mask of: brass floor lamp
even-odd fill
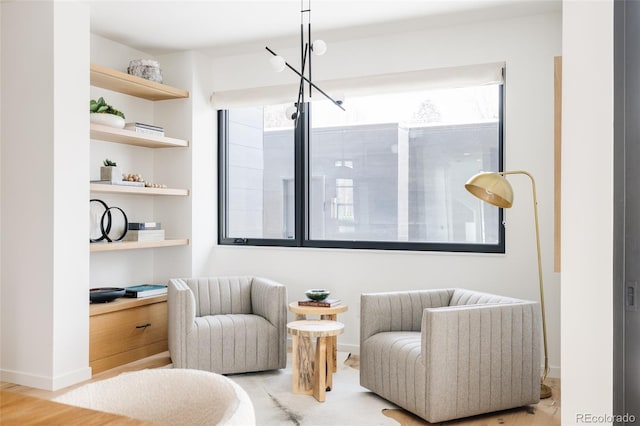
[[[510,208],[513,204],[513,190],[505,175],[522,174],[527,176],[531,179],[536,239],[540,299],[543,335],[544,351],[544,370],[541,379],[541,385],[540,398],[542,399],[551,397],[551,388],[543,383],[546,378],[549,371],[548,360],[545,305],[540,243],[536,188],[535,181],[532,175],[525,171],[507,171],[503,172],[485,172],[479,173],[470,178],[464,186],[473,195],[481,200],[498,207],[505,208]]]

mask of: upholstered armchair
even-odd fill
[[[174,367],[206,370],[221,374],[227,374],[278,369],[286,367],[286,347],[287,293],[284,285],[262,278],[248,277],[170,279],[168,286],[168,342],[170,354]]]
[[[539,303],[459,289],[432,290],[361,294],[360,383],[380,396],[433,423],[536,403],[540,400],[541,316]]]

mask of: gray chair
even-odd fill
[[[168,285],[168,342],[170,354],[174,367],[205,370],[221,374],[241,373],[286,368],[286,349],[287,293],[284,285],[263,278],[247,277],[212,277],[205,278],[171,279]]]
[[[432,290],[361,294],[360,384],[386,399],[432,423],[537,403],[540,395],[541,359],[541,315],[539,303],[459,289]]]

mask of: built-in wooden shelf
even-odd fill
[[[185,147],[189,147],[189,141],[185,140],[161,136],[157,136],[139,133],[129,130],[112,127],[94,123],[90,123],[90,134],[91,138],[110,142],[152,148],[162,148]]]
[[[189,92],[185,90],[177,88],[145,79],[95,64],[91,64],[90,69],[90,79],[91,85],[98,87],[141,98],[154,101],[172,99],[189,98]]]
[[[190,192],[188,189],[163,188],[140,187],[121,185],[112,185],[108,184],[90,183],[90,191],[94,192],[122,194],[149,195],[183,196],[188,196]]]
[[[160,296],[139,299],[131,298],[121,298],[108,303],[90,305],[89,364],[94,374],[152,355],[168,351],[167,312],[167,295]],[[92,86],[151,101],[158,101],[189,98],[188,91],[155,82],[98,65],[92,64],[90,68],[90,82]],[[161,136],[157,136],[91,123],[90,128],[90,136],[92,140],[149,148],[179,148],[189,147],[189,141]],[[139,196],[190,196],[190,190],[177,188],[151,188],[121,185],[111,185],[95,181],[90,184],[90,192]],[[104,242],[90,243],[90,253],[186,246],[190,244],[189,239],[168,239],[163,241],[142,242],[136,241]],[[128,253],[115,253],[113,257],[108,256],[104,260],[116,268]],[[150,272],[155,268],[143,262],[143,268]],[[147,109],[151,107],[150,103],[143,102],[139,105]],[[147,151],[134,153],[139,157],[147,155]],[[187,108],[186,103],[179,108]]]
[[[157,248],[179,246],[185,246],[189,244],[189,239],[170,239],[166,240],[149,242],[123,241],[108,243],[99,242],[90,244],[90,252],[97,252],[112,251],[127,250],[151,248]]]

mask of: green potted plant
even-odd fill
[[[102,166],[100,170],[100,179],[104,181],[108,181],[112,183],[117,182],[122,180],[122,175],[119,168],[116,163],[108,159],[105,159]]]
[[[105,102],[104,97],[100,97],[97,101],[93,99],[90,100],[90,118],[92,123],[101,124],[119,128],[124,128],[125,124],[125,117],[123,113]]]

